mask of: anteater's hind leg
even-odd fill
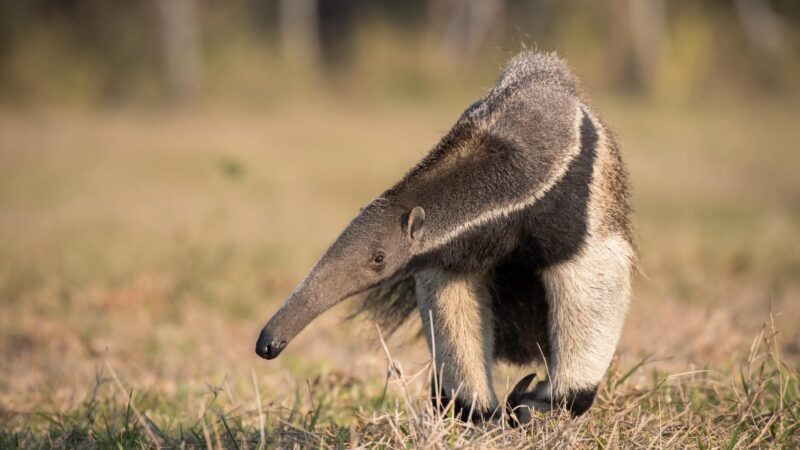
[[[543,271],[542,276],[549,305],[549,332],[550,356],[547,362],[549,380],[539,383],[532,392],[525,392],[531,379],[524,378],[509,397],[509,406],[514,409],[521,422],[525,422],[530,417],[526,407],[540,410],[563,405],[575,415],[583,414],[592,404],[599,384],[612,358],[620,334],[630,297],[630,276],[633,252],[628,242],[623,237],[612,236],[589,244],[575,257]]]
[[[433,356],[437,375],[434,388],[439,387],[439,392],[433,391],[435,405],[440,408],[447,405],[454,398],[455,412],[463,419],[489,418],[497,407],[497,401],[491,384],[492,356],[494,347],[491,299],[484,276],[455,274],[440,270],[428,270],[415,275],[417,296],[424,331]]]

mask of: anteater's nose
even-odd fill
[[[284,340],[279,340],[272,337],[273,336],[263,330],[257,342],[256,349],[256,353],[261,357],[265,359],[273,359],[277,357],[286,346],[287,342]]]

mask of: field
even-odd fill
[[[477,447],[606,448],[610,447],[789,448],[800,446],[800,328],[800,130],[796,106],[777,102],[662,106],[618,97],[598,98],[597,106],[619,135],[634,183],[635,224],[641,259],[634,300],[616,358],[593,410],[576,420],[556,414],[540,415],[529,428],[511,430],[498,423],[476,428],[431,413],[427,400],[428,355],[412,327],[386,342],[392,365],[373,325],[361,320],[343,322],[347,303],[324,315],[297,337],[277,361],[260,360],[252,350],[261,327],[350,218],[422,156],[450,126],[477,89],[468,96],[426,103],[352,101],[330,98],[285,102],[266,109],[200,105],[196,108],[0,109],[0,447],[40,448],[151,447],[401,447],[410,448]],[[499,394],[533,369],[501,366],[495,376]]]

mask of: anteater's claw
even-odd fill
[[[524,394],[528,389],[531,383],[536,377],[536,373],[532,373],[527,375],[520,380],[513,389],[510,394],[509,399],[514,396],[518,396]]]
[[[522,378],[512,390],[507,399],[506,409],[510,426],[515,426],[524,425],[530,422],[532,417],[531,410],[546,411],[550,409],[550,404],[549,400],[540,398],[540,393],[538,396],[536,387],[531,391],[527,390],[537,375],[533,373]]]

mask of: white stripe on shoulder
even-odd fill
[[[565,154],[562,160],[553,165],[550,175],[546,181],[527,197],[513,203],[489,210],[480,215],[461,224],[446,232],[442,236],[438,236],[425,243],[425,248],[421,250],[425,253],[440,248],[460,235],[470,230],[480,227],[500,218],[507,217],[511,214],[531,206],[549,192],[566,174],[572,160],[580,153],[581,139],[581,125],[586,109],[582,102],[576,102],[576,113],[575,122],[573,126],[575,135],[573,143]],[[596,122],[592,119],[593,125],[597,128]]]

